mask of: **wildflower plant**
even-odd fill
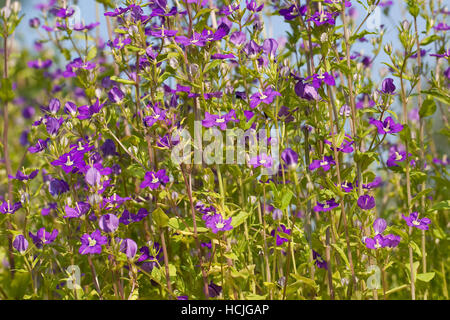
[[[42,0],[28,5],[25,17],[19,2],[8,1],[0,13],[1,56],[0,233],[0,297],[8,299],[448,299],[448,212],[450,208],[448,173],[448,116],[450,79],[448,45],[448,10],[441,1],[363,1],[317,0],[299,1],[157,0],[89,1],[98,13],[95,21],[86,21],[70,0]],[[33,47],[20,46],[18,25],[33,37]],[[369,284],[374,268],[381,271],[381,286]],[[393,10],[404,10],[405,21],[391,20]],[[276,20],[284,29],[277,39],[271,34]],[[67,270],[80,270],[76,283],[69,282]],[[384,22],[371,29],[375,13]]]

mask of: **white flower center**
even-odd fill
[[[67,161],[65,165],[68,166],[72,166],[74,163],[75,162],[71,161],[69,156],[68,155]]]
[[[217,223],[216,224],[216,228],[218,229],[220,229],[224,228],[225,225],[221,222]]]
[[[377,249],[381,247],[381,245],[379,243],[377,238],[375,245],[373,246]]]
[[[320,166],[324,166],[328,165],[328,161],[322,161],[321,163],[320,161]]]
[[[266,162],[266,160],[265,159],[261,159],[260,162],[260,164],[265,164]]]
[[[412,223],[413,225],[418,226],[420,225],[420,222],[416,220],[413,220]]]
[[[396,158],[395,156],[395,160],[399,161],[400,159],[401,161],[402,157],[398,152],[395,152]]]
[[[154,184],[159,182],[159,180],[156,176],[154,179],[153,177],[152,183],[154,183]]]
[[[215,120],[217,121],[215,122],[220,123],[224,123],[225,121],[225,119],[221,118]]]
[[[97,243],[97,241],[95,239],[89,238],[89,246],[92,247],[96,245]]]

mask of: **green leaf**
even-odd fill
[[[293,196],[293,194],[291,190],[287,188],[286,187],[283,191],[283,195],[281,201],[281,205],[280,210],[285,210],[290,204],[291,200]]]
[[[89,50],[87,57],[86,56],[87,61],[93,60],[97,55],[97,48],[98,47],[94,46]]]
[[[420,46],[424,46],[429,44],[441,38],[439,37],[441,36],[436,35],[432,35],[430,36],[429,36],[425,38],[421,41]]]
[[[428,282],[432,280],[434,277],[435,276],[435,272],[430,272],[426,273],[423,273],[417,274],[417,279],[424,282]]]
[[[117,82],[124,84],[135,85],[135,82],[131,80],[123,79],[116,76],[111,76],[110,79]]]
[[[342,258],[345,262],[348,268],[350,268],[350,265],[346,255],[342,249],[341,247],[340,247],[336,244],[332,244],[333,248],[335,248],[338,252]]]
[[[152,214],[153,219],[158,227],[161,228],[168,226],[169,218],[165,213],[159,206]]]
[[[422,118],[433,115],[435,113],[436,109],[436,104],[434,100],[435,99],[426,99],[423,103],[419,111],[419,116]]]
[[[242,224],[249,216],[249,213],[244,211],[241,211],[240,213],[235,216],[232,217],[231,225],[235,228]]]

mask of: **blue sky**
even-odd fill
[[[405,17],[410,18],[403,6],[403,1],[394,1],[394,4],[390,11],[390,15],[387,17],[381,14],[380,23],[385,26],[385,32],[384,43],[391,42],[395,45],[396,41],[396,25]],[[39,16],[39,12],[33,7],[37,4],[43,2],[43,0],[27,0],[23,2],[25,16],[23,21],[19,27],[17,38],[22,40],[25,45],[31,46],[32,42],[39,37],[38,33],[28,27],[28,20],[33,17]],[[276,38],[284,36],[289,29],[289,25],[285,23],[282,17],[270,17],[271,23],[265,18],[267,35]],[[97,21],[96,12],[96,2],[92,0],[79,1],[80,15],[82,20],[87,23],[91,23]],[[380,62],[389,60],[385,53],[382,51],[373,64],[373,74],[376,80],[380,80],[377,71],[380,67],[384,67]],[[106,22],[103,12],[102,6],[100,6],[100,12],[99,16],[101,24],[100,29],[101,36],[106,40],[107,39]],[[353,47],[353,51],[363,52],[365,54],[371,55],[371,46],[367,43],[358,43]],[[356,8],[358,13],[357,22],[358,26],[365,16],[365,9],[358,3],[352,0],[352,5]],[[419,18],[419,28],[424,29],[424,22]],[[73,1],[68,0],[68,4]],[[242,0],[242,4],[246,2]],[[362,28],[364,29],[367,25]]]

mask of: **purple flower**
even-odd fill
[[[264,5],[265,4],[261,4],[260,6],[257,6],[257,4],[255,0],[250,0],[250,2],[247,0],[246,1],[246,5],[247,9],[253,12],[259,12],[263,9]]]
[[[202,120],[202,125],[207,128],[214,127],[212,126],[217,126],[222,130],[226,130],[227,128],[227,123],[231,121],[234,122],[239,122],[239,121],[236,117],[236,113],[234,109],[231,109],[229,112],[222,116],[209,114],[208,112],[205,112],[205,118],[206,119]]]
[[[109,100],[114,103],[119,103],[123,100],[125,95],[124,94],[120,89],[115,86],[108,92],[108,94]]]
[[[372,249],[377,249],[385,247],[387,245],[384,236],[380,234],[376,234],[374,238],[370,238],[368,237],[364,239],[364,243],[365,242],[367,248]]]
[[[231,224],[232,219],[231,217],[225,220],[222,216],[221,214],[216,214],[210,218],[206,221],[206,226],[211,229],[212,232],[216,234],[217,233],[221,231],[227,231],[233,229],[233,227]]]
[[[99,113],[102,108],[103,108],[104,104],[100,104],[98,97],[94,105],[88,106],[86,105],[78,107],[78,114],[79,112],[78,119],[80,120],[91,119],[95,114]]]
[[[312,250],[313,252],[313,258],[315,261],[315,263],[318,268],[322,268],[327,270],[327,262],[322,259],[321,255],[314,250]]]
[[[332,156],[323,156],[325,157],[321,160],[313,160],[312,162],[309,166],[309,170],[312,171],[313,171],[321,167],[324,171],[328,171],[331,167],[331,165],[335,164],[335,161],[334,161]]]
[[[436,29],[434,30],[441,31],[445,31],[450,30],[450,25],[445,24],[447,23],[441,22],[432,28]]]
[[[107,214],[100,217],[99,222],[99,226],[101,230],[107,233],[111,233],[115,232],[118,228],[119,224],[119,219],[113,214]]]
[[[390,234],[389,234],[384,237],[385,242],[385,246],[392,248],[397,247],[401,240],[401,237],[396,235]]]
[[[288,8],[279,10],[279,14],[285,18],[285,20],[289,21],[293,20],[299,16],[300,15],[304,16],[307,12],[307,7],[308,6],[304,5],[299,8],[296,4],[292,5]]]
[[[381,177],[376,177],[372,182],[367,184],[363,184],[363,186],[362,187],[367,190],[371,190],[378,187],[382,184],[382,180]]]
[[[350,153],[354,150],[352,146],[354,143],[351,136],[346,134],[344,137],[344,139],[340,147],[337,148],[337,152],[338,151],[345,153]],[[324,142],[332,147],[330,149],[334,151],[333,145],[331,141],[325,139]]]
[[[418,216],[418,212],[413,212],[407,217],[402,214],[402,218],[406,221],[407,225],[411,227],[415,227],[422,230],[428,230],[429,228],[429,226],[428,226],[431,222],[432,221],[428,218],[423,218],[419,219]]]
[[[50,163],[54,166],[61,166],[61,167],[65,173],[70,173],[74,171],[74,169],[78,169],[85,166],[85,163],[83,158],[83,154],[76,154],[73,156],[69,153],[63,155],[56,160]]]
[[[387,224],[385,220],[381,218],[377,218],[374,222],[373,224],[373,228],[376,234],[380,234],[383,233],[386,228]]]
[[[131,213],[127,210],[124,210],[119,220],[119,222],[125,225],[129,225],[130,223],[142,221],[149,213],[145,208],[140,208],[136,214]]]
[[[382,88],[381,92],[385,94],[393,94],[395,91],[396,87],[393,82],[393,79],[391,78],[387,78],[383,80],[382,84]]]
[[[23,181],[26,181],[31,180],[35,178],[39,172],[39,170],[35,170],[33,171],[28,175],[24,174],[21,170],[17,171],[16,175],[14,176],[9,175],[9,178],[12,179]]]
[[[150,109],[154,110],[153,111],[153,114],[149,116],[144,117],[143,121],[145,126],[147,127],[151,127],[152,126],[158,121],[160,121],[165,120],[166,116],[166,111],[161,109],[156,105],[153,106],[152,105]]]
[[[118,155],[117,151],[116,150],[116,146],[113,140],[107,138],[100,148],[103,154],[103,157],[114,156]]]
[[[13,246],[15,249],[21,253],[25,252],[27,249],[29,244],[28,243],[27,239],[22,235],[17,235],[19,236],[16,236],[13,242]]]
[[[403,125],[394,122],[394,120],[389,115],[384,121],[380,121],[373,118],[370,118],[369,123],[376,126],[379,134],[385,134],[390,133],[392,134],[397,133],[403,130]]]
[[[34,233],[29,232],[29,236],[32,238],[33,242],[37,248],[42,248],[43,244],[49,244],[55,241],[56,238],[59,232],[56,228],[50,233],[45,230],[45,228],[42,228],[37,231],[36,235],[32,234]]]
[[[135,256],[137,252],[137,245],[135,241],[131,239],[124,239],[120,241],[120,251],[126,254],[127,258],[129,259],[133,259]]]
[[[310,84],[304,83],[303,80],[299,80],[295,86],[295,93],[301,98],[307,100],[318,100],[319,96],[316,89]]]
[[[401,162],[405,160],[406,158],[406,151],[402,150],[391,150],[390,156],[389,157],[386,163],[388,167],[393,167],[398,166],[398,162]]]
[[[231,34],[230,38],[230,42],[238,46],[242,44],[246,41],[246,36],[244,32],[235,32]]]
[[[143,182],[141,183],[140,188],[145,189],[143,188],[149,187],[153,190],[158,188],[161,184],[165,184],[169,182],[169,178],[166,174],[166,169],[162,169],[157,172],[146,172],[145,177]]]
[[[63,180],[58,179],[54,179],[50,181],[49,187],[49,191],[51,195],[55,197],[69,191],[70,189],[68,183]]]
[[[98,170],[94,167],[90,167],[87,171],[86,176],[85,174],[85,179],[88,184],[94,187],[99,187],[101,184],[101,174],[99,170]]]
[[[202,47],[205,46],[207,40],[206,39],[203,35],[196,32],[194,32],[191,39],[184,36],[175,36],[174,38],[176,42],[185,46],[188,46],[193,45]]]
[[[281,157],[284,162],[285,162],[288,167],[296,167],[298,163],[298,154],[293,150],[289,148],[287,148],[282,152]]]
[[[313,21],[316,26],[320,26],[324,24],[328,24],[332,26],[336,25],[335,24],[335,21],[333,13],[330,13],[326,11],[322,10],[323,11],[318,11],[314,13],[311,17],[305,21]]]
[[[28,67],[36,69],[47,69],[51,66],[53,62],[50,59],[43,61],[39,59],[40,60],[29,61],[28,63]]]
[[[346,181],[341,183],[341,187],[344,192],[351,192],[353,190],[353,186],[352,183]]]
[[[359,197],[357,203],[360,208],[364,210],[369,210],[375,207],[375,198],[369,195],[363,195]]]
[[[102,245],[106,244],[107,242],[107,238],[106,236],[102,236],[100,230],[95,230],[91,235],[87,234],[84,234],[81,238],[81,245],[79,249],[79,253],[83,255],[88,254],[100,254],[102,251]]]
[[[275,98],[276,96],[280,96],[282,95],[278,92],[269,87],[268,89],[267,89],[263,92],[258,92],[254,94],[250,97],[250,107],[253,109],[259,105],[260,103],[271,104]]]
[[[83,202],[77,202],[75,208],[72,208],[67,205],[65,206],[65,210],[66,216],[65,214],[64,218],[79,218],[83,215],[84,215],[89,211],[91,207],[89,203]]]
[[[284,242],[288,242],[289,241],[287,238],[283,237],[280,236],[280,234],[284,236],[287,235],[291,235],[291,229],[287,229],[287,227],[283,224],[279,224],[281,225],[277,228],[276,241],[276,245],[279,246],[283,244]],[[272,230],[271,232],[271,236],[274,237],[275,235],[275,230]]]
[[[9,201],[4,201],[0,207],[0,212],[3,214],[13,214],[22,207],[22,206],[21,202],[18,202],[14,203],[11,207],[11,205]]]
[[[312,83],[313,87],[317,89],[320,88],[323,82],[328,85],[333,86],[335,86],[335,80],[333,76],[327,72],[326,72],[322,74],[313,74],[312,79],[313,77]],[[308,77],[304,80],[308,80],[311,78],[309,77]]]
[[[210,281],[210,284],[208,286],[208,290],[209,296],[210,298],[214,298],[220,295],[222,291],[222,287],[217,285],[212,282],[214,281]]]
[[[332,210],[340,205],[334,201],[336,200],[333,198],[329,199],[331,200],[325,200],[327,201],[323,204],[319,202],[317,202],[315,207],[313,208],[315,212],[326,212]]]
[[[260,166],[264,166],[266,168],[271,168],[273,164],[273,161],[271,157],[264,153],[264,154],[259,155],[250,159],[249,164],[256,168]]]

